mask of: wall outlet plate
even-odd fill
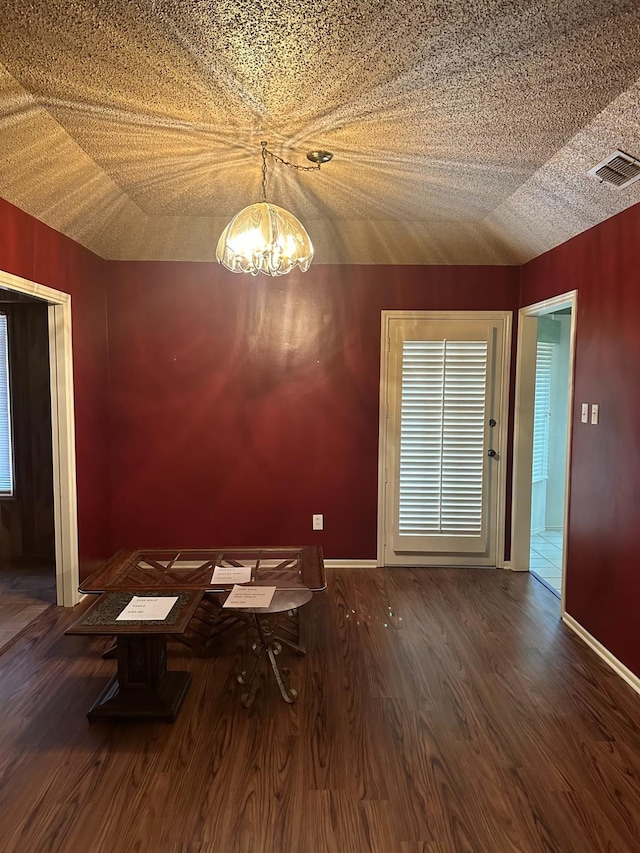
[[[312,517],[312,530],[323,530],[324,523],[323,514],[314,514]]]

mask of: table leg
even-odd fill
[[[105,659],[117,659],[117,641],[114,641],[104,653],[103,651],[102,658]]]
[[[237,677],[237,682],[248,688],[246,692],[241,695],[241,701],[244,706],[248,708],[252,705],[256,695],[259,683],[259,678],[264,660],[265,651],[264,647],[256,643],[253,650],[257,656],[249,673],[245,670],[240,673]]]
[[[307,637],[306,620],[302,613],[300,607],[281,614],[278,624],[278,640],[302,657],[306,654]]]
[[[191,674],[184,671],[166,671],[166,635],[160,634],[118,635],[117,644],[118,671],[87,715],[90,722],[106,719],[122,718],[127,719],[159,719],[174,722],[191,681]]]
[[[256,655],[256,659],[249,674],[245,670],[236,678],[240,683],[248,687],[247,692],[242,695],[241,699],[245,707],[249,707],[253,702],[258,688],[259,678],[265,659],[268,659],[277,682],[282,698],[289,704],[295,701],[298,697],[298,691],[289,686],[289,669],[280,669],[277,658],[282,649],[277,632],[277,620],[266,616],[262,617],[257,614],[252,614],[255,628],[259,637],[253,648]]]

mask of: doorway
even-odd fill
[[[573,292],[520,310],[516,383],[512,567],[516,570],[528,570],[555,594],[563,599],[568,492],[569,457],[573,392],[573,360],[577,295]]]
[[[46,303],[22,293],[0,289],[0,461],[1,479],[0,502],[0,646],[17,633],[56,600],[53,489],[48,321]]]
[[[394,566],[497,566],[503,562],[506,425],[510,312],[382,312],[382,331],[379,515],[379,564]]]
[[[71,299],[70,295],[0,270],[0,288],[11,293],[25,295],[46,306],[46,326],[48,339],[51,430],[51,451],[53,490],[53,537],[54,543],[56,604],[64,606],[74,606],[79,600],[78,586],[79,582],[75,449],[75,425],[73,395],[73,375],[71,329]]]

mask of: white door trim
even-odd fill
[[[384,566],[384,554],[386,507],[386,487],[387,473],[385,469],[387,454],[387,420],[389,416],[387,393],[389,378],[390,325],[392,320],[473,320],[477,319],[498,320],[503,321],[503,353],[501,374],[496,376],[496,383],[501,383],[502,391],[497,440],[497,445],[505,454],[508,438],[509,389],[512,330],[512,311],[432,311],[382,310],[381,317],[379,423],[378,480],[377,559],[378,566]],[[496,537],[495,542],[496,566],[503,569],[505,560],[506,497],[507,477],[506,464],[501,466],[501,472],[498,480]]]
[[[577,315],[577,291],[573,290],[549,299],[521,308],[519,314],[516,366],[514,427],[511,568],[516,571],[529,571],[531,517],[532,455],[535,379],[535,341],[537,329],[537,318],[566,307],[571,307],[571,322],[569,352],[569,376],[568,389],[569,403],[567,417],[567,449],[565,482],[564,531],[568,531],[569,490],[571,459],[571,441],[573,417],[575,346]],[[566,543],[563,551],[561,612],[565,613]]]
[[[74,402],[72,342],[71,325],[71,295],[0,270],[0,287],[32,296],[48,303],[48,316],[52,434],[54,510],[56,578],[57,604],[64,606],[74,606],[79,600],[79,579]]]

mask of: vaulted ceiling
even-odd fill
[[[640,156],[640,4],[635,0],[464,0],[316,0],[20,0],[0,0],[0,195],[106,258],[211,260],[221,231],[237,210],[260,198],[262,138],[276,155],[304,166],[306,152],[318,147],[334,152],[334,160],[315,173],[303,173],[269,162],[268,198],[301,218],[316,245],[316,263],[522,263],[640,200],[640,180],[623,191],[589,178],[586,171],[617,148]]]

